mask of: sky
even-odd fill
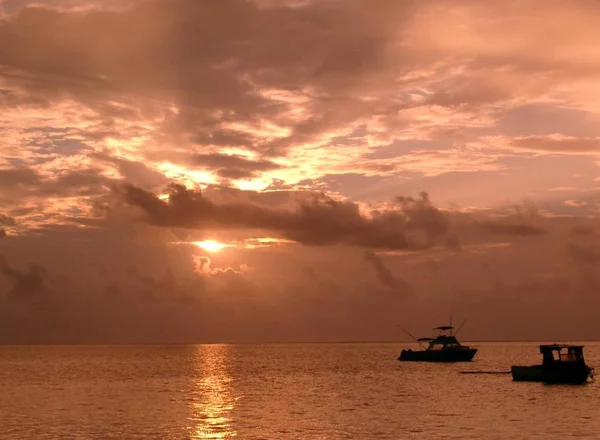
[[[470,340],[584,340],[600,338],[600,88],[599,3],[591,0],[510,0],[499,2],[464,0],[0,0],[0,343],[158,343],[330,341],[390,341],[407,339],[398,326],[427,337],[433,327],[468,319],[460,338]]]

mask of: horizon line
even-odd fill
[[[19,343],[0,343],[0,347],[57,346],[182,346],[205,345],[290,345],[295,344],[299,345],[306,344],[381,344],[407,344],[405,343],[417,344],[417,342],[408,340],[376,340],[372,341],[366,340],[343,340],[339,341],[234,341],[212,342],[104,342],[73,342]],[[600,342],[600,339],[535,339],[509,339],[505,340],[497,339],[490,339],[486,340],[465,340],[464,343],[553,343],[582,342],[589,343]]]

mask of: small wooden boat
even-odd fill
[[[543,359],[541,365],[525,366],[512,366],[511,369],[512,376],[514,381],[522,381],[552,383],[577,384],[585,383],[588,379],[588,377],[593,378],[594,369],[586,365],[583,354],[583,346],[561,344],[539,345]]]
[[[433,330],[439,332],[435,338],[423,338],[417,339],[417,343],[428,342],[428,347],[421,350],[412,351],[411,349],[403,350],[397,360],[404,361],[429,362],[471,362],[477,351],[476,348],[463,345],[458,341],[453,333],[453,326],[439,326]]]

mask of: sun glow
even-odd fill
[[[175,180],[184,185],[189,189],[191,189],[198,185],[216,184],[217,181],[214,175],[207,171],[189,170],[184,167],[172,164],[167,162],[163,162],[157,166],[157,169],[163,173],[169,179]]]
[[[255,249],[268,247],[286,244],[295,243],[290,240],[281,239],[277,238],[252,238],[250,239],[246,239],[244,245],[245,249]]]
[[[204,240],[206,241],[194,242],[194,244],[200,248],[209,252],[214,253],[218,252],[228,247],[234,247],[234,245],[222,243],[214,240]]]
[[[237,187],[243,191],[255,191],[259,192],[267,188],[271,183],[270,179],[268,182],[266,179],[257,178],[259,179],[247,180],[238,180],[234,182]]]

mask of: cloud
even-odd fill
[[[30,169],[22,169],[20,170],[12,169],[0,171],[0,185],[5,184],[6,190],[0,195],[0,199],[13,199],[21,197],[34,196],[68,196],[97,194],[107,191],[101,187],[117,182],[103,176],[97,169],[93,169],[69,170],[57,176],[43,176],[36,172]]]
[[[317,246],[339,244],[347,244],[377,249],[422,249],[432,246],[436,239],[445,234],[449,226],[444,215],[430,203],[427,193],[423,193],[419,198],[399,197],[395,209],[374,212],[370,218],[362,214],[357,204],[347,201],[339,201],[323,194],[300,202],[294,210],[273,209],[245,202],[233,202],[217,204],[203,196],[202,191],[193,191],[178,185],[170,185],[168,201],[162,200],[152,193],[130,185],[123,185],[118,189],[126,205],[141,209],[147,222],[156,226],[194,228],[231,228],[262,229],[279,233],[282,237],[305,244]]]
[[[587,35],[597,35],[595,27],[584,19],[598,10],[586,0],[536,8],[535,27],[527,21],[534,7],[514,1],[483,7],[474,3],[359,1],[310,1],[300,6],[282,2],[163,0],[149,2],[130,2],[119,8],[106,2],[90,1],[92,10],[75,10],[73,1],[45,1],[42,6],[26,7],[29,2],[11,1],[10,14],[0,24],[0,76],[2,80],[0,127],[6,166],[25,165],[34,173],[25,180],[61,175],[66,167],[92,170],[107,179],[125,180],[150,191],[165,184],[165,177],[191,187],[225,183],[244,188],[262,189],[280,186],[329,189],[326,177],[346,175],[390,177],[416,174],[429,177],[455,172],[493,172],[509,168],[507,156],[544,149],[575,153],[594,150],[598,137],[589,137],[503,136],[498,123],[526,102],[563,108],[582,105],[580,87],[594,87],[597,57]],[[374,153],[399,141],[415,145],[384,160]],[[561,35],[558,47],[543,38],[549,22]],[[503,137],[503,146],[481,137],[481,133]],[[78,162],[98,159],[103,156],[98,166],[82,167]],[[435,148],[419,148],[417,142],[439,141]],[[90,193],[71,191],[83,204]],[[583,24],[568,31],[561,21]],[[68,155],[78,157],[67,163],[62,159]],[[497,17],[511,26],[499,25]]]
[[[407,292],[412,287],[407,282],[395,276],[378,255],[370,250],[366,250],[364,256],[365,260],[371,264],[375,270],[378,280],[383,284],[389,287]]]
[[[248,267],[245,266],[240,268],[240,270],[238,271],[230,267],[224,269],[220,268],[212,268],[211,266],[212,262],[210,258],[206,256],[194,256],[193,258],[194,268],[195,272],[203,276],[221,276],[242,275],[243,271]]]
[[[498,234],[520,236],[537,236],[542,235],[547,233],[547,231],[541,227],[529,224],[507,223],[488,222],[483,224],[482,223],[482,227],[494,234]]]
[[[275,179],[296,183],[328,174],[344,174],[350,170],[367,175],[392,175],[408,170],[433,175],[449,171],[497,170],[496,158],[444,148],[433,157],[418,151],[387,163],[364,160],[365,146],[374,149],[391,144],[396,139],[430,139],[470,127],[489,127],[495,120],[487,110],[459,107],[452,102],[429,102],[437,89],[448,90],[447,84],[436,82],[434,76],[451,76],[456,83],[460,78],[457,67],[411,44],[411,36],[400,30],[405,25],[412,30],[429,10],[423,6],[383,1],[309,2],[300,7],[279,2],[266,5],[244,0],[203,1],[185,0],[142,2],[122,11],[77,11],[47,7],[23,8],[0,24],[0,72],[6,83],[6,107],[21,110],[13,116],[23,124],[7,123],[5,129],[24,142],[42,142],[49,151],[58,151],[55,140],[76,140],[94,148],[104,148],[121,157],[148,162],[155,169],[176,157],[187,171],[208,172],[215,181],[263,179],[253,184],[267,187]],[[225,151],[233,148],[255,155],[250,159]],[[63,128],[49,137],[46,125]],[[207,22],[207,17],[220,17],[220,26]],[[469,100],[476,106],[478,93],[470,93]]]
[[[236,155],[230,155],[213,153],[211,154],[198,154],[193,157],[192,163],[209,168],[217,169],[218,175],[225,178],[242,179],[256,177],[258,171],[264,171],[277,169],[281,167],[272,161],[264,160],[252,160]]]
[[[538,151],[551,153],[574,154],[600,154],[600,138],[584,138],[572,137],[555,134],[546,136],[530,136],[512,139],[510,143],[511,146],[524,149],[530,151]]]
[[[5,75],[14,84],[46,98],[57,98],[61,92],[68,92],[97,111],[104,112],[103,108],[91,101],[98,97],[118,100],[124,90],[142,95],[148,93],[170,101],[179,108],[177,116],[164,127],[167,133],[182,132],[191,139],[203,139],[203,143],[211,143],[225,128],[232,134],[246,134],[247,147],[268,149],[285,147],[291,140],[307,142],[344,122],[352,122],[359,116],[352,111],[331,112],[341,104],[334,101],[313,102],[304,115],[293,116],[292,100],[300,101],[310,94],[306,87],[326,87],[332,91],[360,85],[364,76],[384,63],[382,42],[390,38],[403,11],[409,11],[408,6],[394,6],[395,20],[389,19],[390,10],[379,11],[360,2],[349,8],[336,3],[310,4],[304,8],[258,7],[253,1],[225,0],[220,2],[176,0],[145,3],[123,12],[60,12],[47,8],[25,8],[1,26],[0,62],[9,69]],[[276,134],[277,128],[292,122],[289,136]],[[207,17],[225,17],[221,26],[210,26]],[[31,38],[27,37],[29,26],[35,26],[37,33]],[[59,37],[53,30],[60,25],[64,31]],[[332,27],[338,31],[333,35],[322,30]],[[106,30],[101,41],[96,38],[100,30]],[[139,23],[145,23],[155,30],[151,32]],[[213,41],[210,45],[199,42]]]
[[[14,168],[10,169],[0,169],[0,187],[10,190],[16,187],[32,185],[39,183],[39,176],[33,170],[26,168]]]
[[[36,264],[30,264],[27,271],[15,269],[9,265],[4,256],[0,255],[0,274],[13,282],[13,287],[10,292],[11,296],[18,299],[24,299],[34,297],[44,296],[51,292],[50,288],[47,286],[46,275],[46,270],[42,267]]]
[[[9,14],[13,14],[25,7],[32,6],[50,6],[60,10],[71,11],[88,11],[100,8],[114,10],[119,10],[126,9],[139,2],[148,0],[0,0],[0,12],[4,11]]]
[[[116,167],[122,179],[130,183],[146,188],[152,189],[158,186],[163,186],[167,183],[167,179],[164,174],[148,167],[147,165],[142,162],[127,159],[120,157],[116,157],[106,153],[98,152],[94,152],[90,157]]]
[[[0,226],[15,226],[16,224],[16,222],[14,218],[7,215],[1,214],[0,215]]]
[[[4,226],[15,226],[16,222],[14,218],[3,214],[0,214],[0,239],[6,237],[7,235],[6,228],[5,230]]]

